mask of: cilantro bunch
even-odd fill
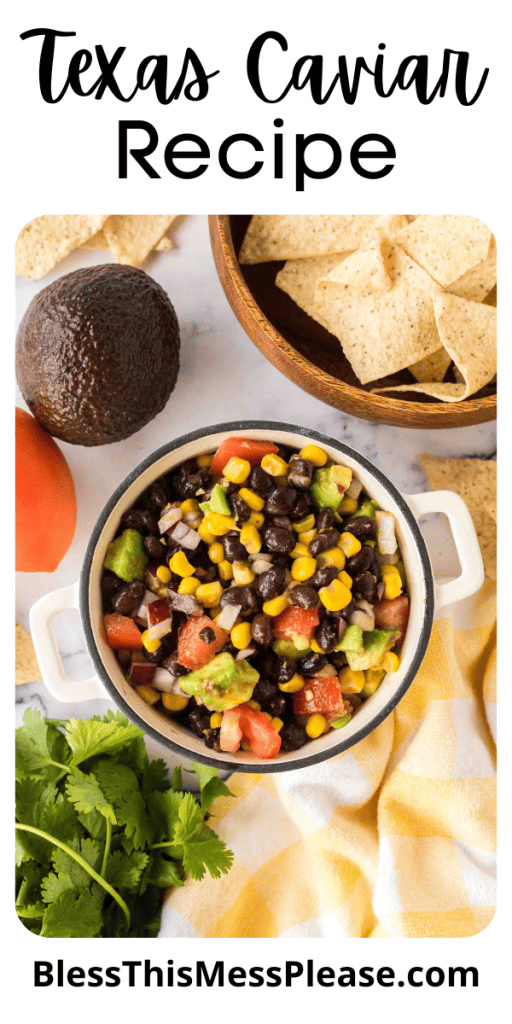
[[[16,731],[16,911],[28,930],[46,937],[155,937],[159,930],[163,888],[183,885],[187,876],[201,880],[207,870],[214,879],[229,871],[234,856],[207,823],[213,801],[220,795],[231,795],[215,769],[197,763],[190,766],[199,779],[200,799],[182,790],[181,769],[175,769],[170,784],[163,760],[148,760],[141,731],[122,714],[110,712],[102,719],[61,721],[42,719],[36,709],[27,709],[22,727]]]

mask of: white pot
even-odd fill
[[[114,492],[98,519],[89,542],[79,583],[43,596],[31,609],[30,620],[35,650],[45,684],[52,695],[61,701],[74,703],[107,696],[135,723],[153,738],[183,756],[222,768],[241,771],[280,772],[316,763],[349,748],[375,729],[396,706],[411,684],[425,655],[435,610],[468,597],[479,589],[484,579],[482,558],[471,518],[463,499],[448,491],[402,496],[387,478],[359,454],[342,443],[310,429],[281,423],[246,421],[215,426],[192,432],[166,445],[145,459]],[[266,439],[301,449],[307,440],[321,445],[331,458],[351,467],[370,496],[396,517],[397,535],[407,577],[410,602],[410,617],[398,671],[387,675],[374,695],[365,701],[346,727],[331,732],[293,752],[280,754],[275,761],[261,761],[249,752],[218,753],[205,747],[202,740],[146,703],[126,681],[113,650],[107,644],[103,627],[100,582],[105,552],[118,527],[121,516],[155,480],[189,458],[217,448],[221,441],[232,435]],[[98,675],[79,683],[66,680],[51,626],[52,617],[69,608],[79,608],[88,649]],[[460,577],[442,585],[435,583],[426,548],[416,520],[430,512],[444,512],[450,523],[462,569]]]

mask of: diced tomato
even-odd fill
[[[374,606],[375,620],[375,625],[380,628],[400,629],[401,637],[395,646],[401,646],[405,637],[409,616],[409,601],[407,595],[402,595],[392,600],[383,600],[376,602]]]
[[[259,464],[265,455],[279,452],[277,446],[269,441],[258,440],[238,437],[230,437],[221,443],[214,456],[210,471],[215,474],[222,475],[223,469],[232,457],[244,458],[253,467]]]
[[[326,714],[343,711],[344,703],[338,676],[324,676],[313,679],[306,679],[304,688],[294,694],[294,711],[296,715],[319,713]]]
[[[220,747],[222,751],[234,753],[239,749],[242,739],[248,743],[252,752],[261,759],[272,759],[276,757],[281,747],[281,737],[274,727],[263,714],[244,703],[224,713],[220,730]]]
[[[120,649],[137,650],[142,648],[142,635],[132,618],[116,613],[111,613],[105,615],[103,620],[109,646],[114,649]]]
[[[224,645],[229,637],[227,631],[217,625],[210,617],[204,616],[191,617],[181,628],[178,637],[178,662],[185,667],[194,670],[206,665]],[[215,632],[215,640],[208,644],[201,639],[199,634],[206,626]]]
[[[311,639],[315,630],[319,623],[319,615],[317,609],[302,609],[296,606],[291,606],[287,608],[274,619],[274,637],[280,639],[292,639],[295,634]]]

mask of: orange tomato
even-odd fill
[[[15,443],[16,447],[16,569],[25,572],[54,572],[71,545],[76,525],[76,496],[71,472],[64,456],[52,437],[42,428],[30,414],[16,407]]]

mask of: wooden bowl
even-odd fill
[[[406,370],[363,386],[357,379],[337,339],[299,308],[288,295],[275,286],[275,276],[284,263],[276,262],[240,266],[237,256],[251,216],[211,215],[209,219],[211,245],[218,273],[230,305],[248,336],[273,365],[303,389],[327,404],[364,419],[401,426],[432,429],[465,426],[496,419],[496,385],[488,385],[472,398],[460,403],[445,403],[412,392],[410,397],[397,398],[371,393],[372,387],[415,382],[412,374]]]

